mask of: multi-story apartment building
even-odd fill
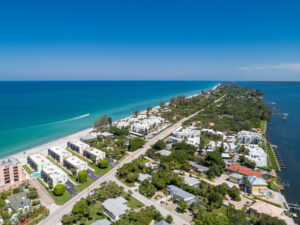
[[[32,154],[27,157],[27,161],[31,168],[36,171],[39,172],[41,172],[42,169],[46,168],[52,164],[45,156],[39,153],[34,153],[36,154]]]
[[[83,154],[83,151],[86,149],[91,147],[87,144],[79,140],[72,140],[74,141],[69,141],[67,144],[68,148],[69,148],[74,151],[79,152],[77,153]]]
[[[73,169],[75,169],[77,173],[81,171],[87,170],[88,169],[88,165],[87,162],[84,161],[80,159],[75,156],[71,156],[71,157],[64,159],[63,162],[65,167],[70,170]]]
[[[106,157],[105,152],[99,150],[95,148],[92,148],[84,150],[84,156],[88,158],[93,160],[93,158],[94,158],[96,162],[97,162],[105,158]]]
[[[63,162],[63,159],[68,157],[72,156],[72,153],[67,150],[63,148],[58,146],[55,146],[48,149],[48,155],[50,156],[57,161],[61,163]]]
[[[0,191],[8,190],[10,188],[16,187],[26,180],[26,176],[23,171],[22,165],[21,164],[17,159],[13,158],[7,158],[9,159],[4,159],[0,161]]]
[[[41,171],[41,177],[44,181],[46,183],[53,186],[54,187],[58,184],[65,184],[67,181],[68,177],[66,173],[61,169],[58,167],[54,165],[52,165],[45,168]]]

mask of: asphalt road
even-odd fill
[[[148,140],[148,142],[141,148],[137,150],[129,155],[121,162],[117,166],[113,168],[107,173],[101,177],[92,184],[86,189],[79,193],[66,203],[62,206],[58,206],[46,219],[40,222],[40,224],[47,225],[54,225],[61,224],[61,219],[63,215],[67,214],[71,211],[74,204],[82,198],[86,198],[91,190],[97,188],[102,182],[106,181],[115,180],[115,175],[118,169],[125,164],[130,162],[137,158],[143,154],[155,143],[159,140],[163,139],[180,127],[182,123],[194,116],[200,112],[204,111],[206,109],[203,109],[179,121],[175,124],[166,129],[154,137]],[[140,200],[146,205],[153,205],[159,209],[159,211],[163,214],[167,213],[172,215],[176,224],[181,225],[187,222],[184,221],[175,214],[163,208],[158,204],[154,202],[149,202],[150,200],[146,198],[142,198],[136,194],[134,195],[138,197],[139,201]],[[222,97],[215,101],[215,103],[219,101],[226,96],[222,96]]]

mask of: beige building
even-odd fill
[[[26,180],[26,176],[24,172],[21,164],[17,159],[13,158],[7,158],[9,159],[4,159],[0,161],[0,191],[9,190],[7,189],[12,188],[16,187]]]

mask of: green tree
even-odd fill
[[[78,172],[78,181],[81,183],[85,183],[87,181],[88,175],[87,171],[82,171]]]
[[[187,203],[183,201],[179,201],[178,206],[178,210],[182,212],[183,214],[188,208],[188,204]]]
[[[170,224],[173,222],[173,219],[171,215],[167,215],[166,219],[164,220]]]
[[[26,194],[28,198],[32,199],[40,197],[39,196],[36,188],[30,188],[28,193]]]
[[[139,148],[140,148],[145,144],[145,140],[141,138],[135,137],[137,138],[130,139],[129,142],[128,150],[130,151],[134,151],[138,149]]]
[[[229,220],[227,216],[217,210],[215,210],[211,212],[205,212],[200,215],[198,219],[195,220],[195,224],[198,225],[229,225]]]
[[[286,222],[275,217],[271,217],[271,216],[266,215],[262,217],[253,223],[255,225],[286,225]]]
[[[152,107],[147,107],[147,114],[148,118],[150,115],[151,109],[152,111]]]
[[[139,117],[138,116],[140,112],[137,108],[134,112],[135,117]]]
[[[139,192],[147,197],[152,197],[155,193],[157,190],[155,186],[148,180],[150,179],[145,179],[147,180],[142,181],[139,187]]]
[[[222,205],[223,200],[223,196],[220,193],[212,192],[208,195],[208,201],[209,205],[213,208],[220,208]]]
[[[100,118],[95,120],[93,127],[98,131],[102,129],[106,126],[107,126],[108,122],[108,120],[107,115],[105,115]]]
[[[73,216],[69,215],[64,215],[62,218],[61,222],[65,225],[72,224],[73,224]]]
[[[113,118],[109,117],[107,119],[109,125],[112,126],[112,119]]]
[[[75,176],[77,172],[75,168],[71,168],[70,170],[73,176]]]
[[[157,150],[161,150],[166,148],[166,145],[164,141],[162,140],[160,140],[156,142],[152,147],[153,149]]]
[[[239,189],[237,187],[233,186],[232,188],[228,189],[228,193],[232,200],[236,201],[240,201],[241,200],[240,193]]]
[[[65,186],[62,184],[57,184],[54,188],[54,193],[56,196],[60,196],[64,194],[65,190]]]
[[[98,163],[98,167],[102,169],[107,168],[109,164],[108,160],[102,159],[104,160],[102,160]]]
[[[130,183],[134,183],[137,179],[138,177],[138,173],[131,172],[131,174],[130,172],[126,178],[126,181]]]
[[[79,201],[73,206],[72,213],[81,217],[86,216],[88,216],[90,212],[87,202],[85,199],[82,199]]]

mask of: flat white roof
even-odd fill
[[[66,175],[66,173],[58,167],[54,165],[52,165],[48,166],[49,167],[43,169],[43,170],[47,175],[52,176],[61,176]]]
[[[71,153],[65,149],[59,146],[52,146],[54,147],[50,147],[49,149],[59,155],[60,154],[67,155],[65,156],[70,155],[71,155]]]
[[[102,156],[100,155],[104,154],[104,152],[98,149],[94,148],[90,148],[85,150],[85,151],[89,152],[93,155],[98,156]]]
[[[46,157],[39,153],[33,153],[35,154],[30,154],[29,156],[35,163],[40,164],[46,164],[44,163],[50,164],[50,162]]]
[[[74,166],[78,167],[83,164],[87,164],[88,163],[84,161],[75,156],[71,156],[71,157],[65,159],[65,160]]]
[[[91,147],[87,144],[79,140],[71,140],[73,141],[69,141],[69,143],[73,143],[72,144],[77,146],[78,147],[83,148],[87,148]]]

